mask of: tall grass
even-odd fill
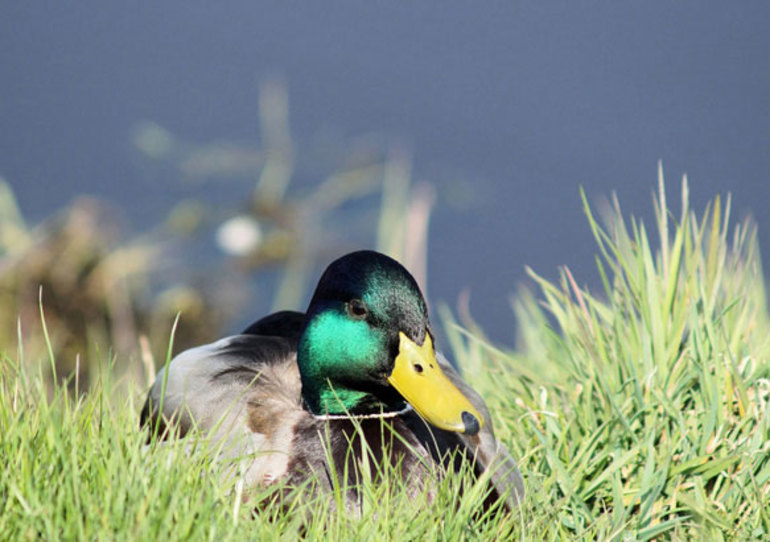
[[[354,519],[332,499],[310,498],[290,503],[273,490],[248,490],[223,475],[225,466],[213,460],[212,448],[190,439],[146,446],[147,434],[139,430],[137,413],[144,389],[117,394],[124,386],[105,368],[84,395],[66,393],[67,381],[48,388],[40,364],[28,363],[22,347],[3,356],[0,368],[0,446],[6,465],[0,472],[0,539],[150,539],[185,540],[307,538],[386,540],[511,539],[767,539],[770,533],[770,325],[755,230],[748,221],[731,228],[728,203],[717,197],[701,216],[690,209],[686,182],[682,187],[682,207],[675,216],[668,208],[661,178],[653,233],[637,220],[624,221],[618,202],[602,226],[583,195],[583,205],[598,248],[597,266],[603,289],[593,293],[565,268],[556,284],[530,272],[538,293],[522,292],[513,300],[520,332],[516,350],[508,353],[489,344],[480,333],[466,331],[445,314],[452,353],[470,381],[487,399],[499,438],[519,460],[528,490],[524,503],[512,513],[477,518],[478,485],[460,495],[460,482],[453,477],[441,483],[433,502],[392,477],[365,486],[361,519]]]
[[[617,199],[605,226],[600,225],[583,194],[584,208],[599,251],[596,262],[604,289],[597,293],[580,286],[567,267],[556,285],[529,271],[541,294],[524,293],[514,301],[520,332],[518,351],[506,355],[456,330],[453,337],[460,359],[489,399],[504,441],[510,444],[528,478],[527,534],[534,539],[546,538],[653,539],[768,539],[770,533],[770,325],[755,228],[748,222],[729,227],[730,204],[717,197],[701,217],[690,210],[686,178],[682,186],[682,207],[676,219],[667,207],[661,172],[654,236],[637,220],[624,221]]]

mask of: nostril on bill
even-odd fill
[[[471,436],[475,435],[479,432],[480,428],[480,424],[478,419],[473,415],[467,411],[463,411],[461,415],[462,420],[464,425],[464,433]]]

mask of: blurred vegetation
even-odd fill
[[[57,376],[84,391],[107,360],[113,360],[110,370],[127,382],[144,383],[156,373],[156,357],[163,359],[173,320],[181,314],[175,337],[175,351],[204,343],[238,329],[225,329],[249,301],[237,287],[276,278],[272,308],[299,309],[316,268],[344,252],[366,245],[376,247],[406,263],[425,287],[425,258],[428,221],[433,203],[433,189],[427,184],[412,186],[409,157],[404,152],[381,146],[354,148],[323,177],[294,186],[293,181],[299,158],[289,128],[288,92],[278,80],[262,85],[259,103],[260,144],[215,142],[199,145],[187,143],[154,122],[138,123],[131,140],[147,164],[157,164],[168,180],[191,179],[215,192],[223,179],[251,180],[252,189],[227,209],[191,196],[169,208],[166,217],[143,233],[127,232],[121,218],[125,213],[116,204],[83,195],[40,224],[27,224],[8,184],[0,179],[0,325],[0,351],[23,349],[27,363],[47,363],[50,348]],[[202,278],[179,246],[207,236],[217,239],[217,261]],[[351,213],[352,203],[364,203],[365,217]],[[44,339],[43,320],[50,335],[50,345]]]

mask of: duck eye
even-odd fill
[[[358,299],[353,299],[346,304],[348,314],[351,318],[360,320],[366,318],[368,311],[366,304],[362,300]]]

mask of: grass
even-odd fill
[[[604,286],[599,295],[579,286],[567,267],[556,285],[530,272],[541,291],[541,302],[525,292],[514,303],[520,327],[518,352],[506,355],[461,332],[453,333],[455,348],[470,374],[491,366],[476,383],[489,399],[490,409],[498,415],[499,434],[520,460],[529,486],[525,532],[531,539],[576,538],[621,539],[767,539],[770,534],[770,347],[766,296],[754,228],[747,222],[729,232],[729,205],[717,198],[701,218],[689,211],[687,185],[683,183],[681,212],[675,221],[667,209],[662,174],[655,221],[659,250],[654,251],[645,225],[633,219],[626,225],[616,200],[607,228],[601,228],[584,197],[585,210],[600,252],[596,262]]]
[[[108,368],[93,378],[87,394],[67,394],[67,381],[50,388],[43,373],[52,367],[25,358],[23,349],[4,353],[0,373],[0,445],[7,467],[0,471],[0,539],[148,539],[185,540],[311,538],[384,540],[525,539],[529,540],[618,539],[768,539],[770,532],[770,320],[754,229],[749,222],[730,227],[729,202],[716,198],[701,216],[690,210],[686,182],[682,188],[682,207],[675,217],[668,208],[661,179],[653,235],[639,220],[624,221],[618,202],[602,226],[583,196],[586,214],[598,247],[597,266],[603,287],[598,293],[581,286],[566,267],[555,284],[530,271],[537,293],[522,291],[512,302],[518,318],[519,339],[515,351],[505,352],[488,343],[470,321],[461,329],[447,312],[443,313],[453,356],[488,402],[499,437],[518,459],[528,487],[525,502],[514,514],[475,518],[476,488],[460,496],[455,478],[442,483],[432,504],[421,494],[414,499],[394,480],[365,486],[362,519],[354,520],[327,500],[312,499],[295,505],[287,515],[279,504],[257,506],[278,494],[263,490],[252,493],[232,482],[223,482],[221,465],[213,461],[212,449],[192,440],[145,446],[147,434],[137,429],[142,388],[113,380]]]

